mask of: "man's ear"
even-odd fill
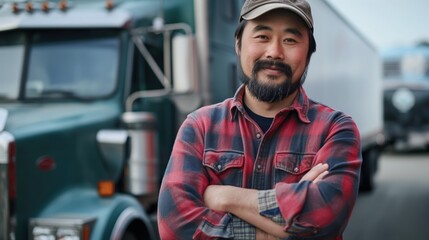
[[[240,54],[239,42],[238,38],[235,38],[235,50],[237,55],[239,56]]]

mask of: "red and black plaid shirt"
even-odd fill
[[[291,106],[284,109],[276,115],[269,130],[265,134],[243,109],[243,85],[237,92],[234,98],[228,99],[221,103],[204,107],[190,114],[180,128],[169,163],[164,176],[159,196],[158,222],[161,239],[248,239],[253,237],[256,229],[231,214],[211,210],[204,206],[203,193],[208,185],[228,185],[261,190],[259,195],[260,213],[278,222],[283,222],[286,231],[292,234],[291,239],[342,239],[342,235],[352,211],[358,193],[359,177],[361,163],[360,138],[356,124],[349,116],[309,99],[302,88]],[[315,184],[309,181],[299,182],[303,175],[318,163],[329,163],[329,173],[324,179]]]

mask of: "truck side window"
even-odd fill
[[[139,51],[137,47],[134,47],[133,70],[131,92],[143,90],[163,89],[161,84],[151,68],[147,62]],[[157,63],[160,68],[163,69],[163,53],[162,44],[157,44],[156,40],[149,40],[144,43],[150,53]],[[162,40],[157,41],[162,43]]]

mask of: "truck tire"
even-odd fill
[[[124,234],[123,239],[124,240],[138,240],[137,236],[132,232],[130,231],[128,231]]]
[[[361,169],[360,182],[359,191],[362,192],[369,192],[373,190],[374,186],[374,176],[377,171],[378,163],[378,159],[380,155],[380,150],[376,148],[372,148],[363,152],[362,155],[363,160]]]
[[[157,240],[160,239],[156,236],[151,236],[148,229],[147,228],[152,226],[147,226],[141,222],[137,221],[135,221],[129,225],[122,237],[121,240],[138,240],[142,239],[153,240]]]

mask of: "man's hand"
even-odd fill
[[[329,173],[328,171],[329,167],[327,163],[320,163],[315,166],[308,172],[304,175],[300,181],[300,182],[305,181],[311,181],[314,183],[316,183],[321,180]]]

